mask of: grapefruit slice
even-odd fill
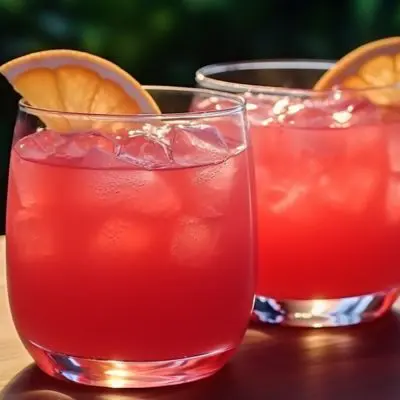
[[[116,115],[129,115],[141,113],[159,114],[160,110],[155,102],[136,80],[121,68],[109,61],[88,53],[72,50],[49,50],[29,54],[10,61],[0,66],[0,71],[15,89],[31,106],[45,110],[74,113]],[[98,119],[90,116],[65,115],[59,116],[49,113],[37,114],[49,128],[59,131],[66,131],[92,127],[99,124]]]
[[[368,43],[352,51],[342,58],[329,70],[321,77],[314,87],[315,90],[327,90],[336,87],[344,89],[364,90],[365,95],[373,102],[380,105],[390,105],[400,103],[400,87],[394,86],[400,83],[400,37],[391,37]]]

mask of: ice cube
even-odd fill
[[[172,155],[174,162],[180,166],[190,166],[212,164],[220,163],[228,158],[230,154],[229,148],[217,127],[205,124],[194,123],[176,125],[170,134]]]
[[[86,156],[92,149],[96,149],[104,151],[110,153],[114,153],[116,145],[111,137],[106,136],[96,132],[88,132],[84,133],[77,133],[65,135],[65,143],[61,146],[58,147],[58,155],[73,158],[81,158]]]
[[[66,182],[59,179],[55,179],[54,171],[47,164],[41,163],[33,163],[26,160],[13,153],[11,157],[10,169],[9,192],[13,191],[14,198],[24,207],[29,208],[33,206],[41,206],[50,207],[58,202],[62,191],[66,189]],[[31,159],[35,155],[27,152],[27,156]],[[36,156],[33,160],[37,160]]]
[[[266,166],[259,165],[255,165],[256,190],[257,202],[260,207],[265,208],[269,211],[275,212],[275,208],[279,209],[281,206],[280,201],[284,201],[286,195],[287,189],[282,186],[284,185],[279,185],[273,182],[271,173]]]
[[[96,168],[104,166],[104,156],[101,165],[98,165],[96,157],[92,155],[98,153],[106,154],[108,158],[107,167],[110,163],[110,161],[116,158],[116,151],[117,145],[112,136],[108,137],[96,132],[72,133],[58,133],[48,130],[43,130],[35,133],[18,142],[16,146],[16,150],[23,158],[36,161],[48,161],[48,163],[58,165],[71,165],[83,167]]]
[[[291,125],[297,128],[343,128],[356,125],[364,125],[374,123],[381,121],[382,115],[380,108],[373,104],[365,97],[359,95],[351,94],[339,91],[335,91],[329,95],[321,94],[317,95],[313,98],[301,99],[301,101],[296,100],[295,104],[289,104],[283,111],[280,120],[284,125]]]
[[[369,159],[372,153],[377,154],[380,150],[383,134],[380,121],[380,110],[366,99],[352,98],[338,96],[336,100],[333,96],[326,98],[307,99],[296,105],[289,105],[285,114],[281,115],[282,133],[282,143],[279,144],[293,156],[298,155],[304,159],[312,157],[323,165],[327,165],[341,157],[354,160]]]
[[[249,123],[250,125],[254,125],[265,126],[270,125],[274,122],[274,118],[270,114],[268,110],[262,106],[250,104],[249,103],[247,107],[254,106],[254,108],[248,109],[248,115],[247,113]]]
[[[38,263],[43,262],[54,254],[57,250],[57,236],[54,231],[52,220],[44,209],[34,208],[18,209],[8,221],[7,234],[12,238],[12,242],[17,248],[17,257],[31,263]]]
[[[206,114],[202,120],[202,124],[197,124],[200,125],[207,126],[208,125],[218,129],[216,136],[216,140],[224,146],[224,151],[228,147],[230,151],[238,152],[240,147],[244,148],[247,141],[245,131],[248,127],[247,121],[242,114],[233,113],[229,115],[214,116],[208,120]],[[195,99],[192,104],[190,110],[199,112],[224,110],[231,109],[237,105],[230,100],[215,96],[210,97]],[[216,141],[211,137],[213,143]],[[201,134],[199,134],[199,138],[201,139]],[[195,128],[195,124],[191,125]]]
[[[97,132],[86,132],[82,133],[71,133],[63,135],[64,142],[57,147],[53,155],[48,158],[49,163],[56,165],[70,166],[88,168],[111,168],[116,166],[116,149],[117,147],[111,137],[109,138]]]
[[[361,162],[376,160],[384,155],[385,134],[382,128],[382,125],[376,124],[360,126],[354,126],[347,130],[347,132],[343,132],[343,136],[341,138],[346,147],[346,155],[349,160],[357,160]]]
[[[290,210],[299,205],[300,201],[304,200],[309,192],[309,188],[306,186],[299,183],[293,183],[293,186],[285,185],[280,186],[278,185],[274,185],[268,188],[261,199],[261,203],[262,205],[266,204],[270,212],[277,214],[287,214]]]
[[[181,200],[167,180],[163,175],[163,171],[127,170],[109,170],[107,171],[99,171],[94,175],[89,175],[86,183],[82,185],[82,196],[89,204],[96,202],[102,205],[110,205],[110,208],[122,208],[141,214],[157,217],[168,217],[177,214],[181,207]]]
[[[182,216],[176,226],[171,242],[171,254],[175,262],[185,267],[203,267],[219,254],[218,244],[219,236],[219,230],[217,226],[212,225],[199,218],[188,216]]]
[[[56,164],[72,165],[78,167],[97,169],[124,168],[128,169],[131,166],[117,157],[120,146],[119,137],[113,134],[104,134],[94,131],[90,132],[72,133],[65,135],[65,143],[59,147],[56,156],[49,161]]]
[[[127,220],[126,218],[119,217],[109,218],[100,227],[91,243],[92,247],[91,250],[97,252],[112,253],[118,256],[125,257],[128,255],[134,257],[154,249],[153,244],[155,240],[154,235],[152,231],[152,227],[144,222],[136,219]]]
[[[70,159],[70,163],[82,167],[92,169],[100,169],[104,170],[115,169],[130,169],[133,167],[131,165],[123,160],[119,159],[114,151],[109,151],[93,147],[79,160],[79,163],[77,159]]]
[[[28,160],[37,161],[41,161],[47,159],[51,156],[55,155],[57,151],[58,147],[64,145],[66,142],[64,136],[49,130],[43,130],[32,134],[26,137],[21,140],[15,145],[15,149],[18,154],[23,158]]]
[[[386,217],[388,222],[395,224],[400,222],[400,177],[392,177],[389,178],[386,196]]]
[[[313,174],[309,175],[301,173],[297,175],[289,173],[284,176],[275,173],[263,165],[258,165],[255,170],[256,180],[256,193],[258,214],[260,215],[261,224],[266,224],[268,230],[268,222],[271,214],[282,217],[287,220],[296,221],[305,224],[315,223],[319,212],[313,196],[313,191],[316,177]]]
[[[119,159],[124,161],[139,168],[152,169],[166,168],[171,167],[173,161],[171,153],[170,144],[168,141],[154,135],[138,134],[132,134],[132,137],[123,144],[120,148],[118,156]]]
[[[229,205],[230,200],[233,194],[232,191],[238,167],[234,156],[220,164],[206,166],[189,170],[187,172],[191,181],[189,192],[190,201],[189,208],[194,215],[204,218],[212,218],[224,215]]]
[[[331,172],[321,177],[319,181],[318,190],[319,196],[325,203],[335,209],[351,213],[356,213],[363,212],[368,206],[379,185],[380,174],[378,170],[366,167],[349,165]]]
[[[251,125],[256,125],[267,126],[279,122],[279,116],[286,112],[288,107],[291,103],[295,104],[295,100],[288,98],[290,97],[284,96],[268,95],[262,94],[246,93],[245,96],[247,102],[246,106],[248,119]]]
[[[162,177],[163,172],[151,171],[136,171],[132,173],[132,189],[131,206],[133,210],[153,216],[162,216],[167,217],[177,214],[181,208],[181,200],[167,180]]]

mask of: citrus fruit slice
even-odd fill
[[[372,101],[377,104],[384,105],[388,105],[400,102],[400,88],[394,87],[395,84],[400,84],[400,37],[392,37],[383,39],[368,43],[352,51],[342,58],[330,69],[321,77],[314,87],[315,90],[325,90],[337,87],[341,89],[347,89],[364,90],[365,95]]]
[[[156,114],[160,113],[158,106],[150,96],[133,77],[112,62],[88,53],[72,50],[49,50],[29,54],[10,61],[0,66],[0,71],[17,91],[31,106],[42,109],[63,112],[88,114],[127,115],[142,113]],[[38,115],[49,128],[62,131],[80,128],[98,124],[98,119],[88,116],[57,116],[53,114],[44,114]]]

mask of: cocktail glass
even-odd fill
[[[169,87],[146,87],[164,114],[123,116],[69,113],[38,109],[21,100],[11,156],[7,214],[7,267],[9,300],[15,325],[22,341],[40,368],[52,376],[84,384],[109,387],[147,387],[183,383],[207,377],[221,368],[239,346],[251,314],[255,286],[252,191],[253,181],[249,166],[249,154],[243,100],[233,95],[223,95],[224,103],[220,110],[189,112],[193,99],[206,101],[216,94],[207,90]],[[65,125],[73,121],[74,130],[66,130]]]
[[[379,105],[400,89],[385,87],[360,90],[335,90],[316,92],[311,89],[320,76],[333,65],[330,61],[254,61],[206,66],[197,72],[196,79],[200,86],[225,92],[240,93],[246,98],[251,138],[254,145],[254,156],[258,210],[258,280],[254,318],[259,321],[286,325],[320,327],[349,325],[376,319],[390,309],[397,296],[400,283],[400,253],[398,249],[400,234],[400,108]],[[212,110],[224,103],[217,98],[197,110]]]

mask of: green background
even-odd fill
[[[400,1],[391,0],[163,0],[0,0],[0,63],[30,52],[54,48],[69,48],[89,51],[108,58],[123,67],[142,83],[161,84],[193,85],[194,70],[203,65],[216,62],[261,58],[307,58],[336,59],[361,44],[379,38],[400,34]],[[17,97],[5,81],[1,80],[0,88],[1,94],[0,138],[1,142],[0,185],[0,229],[4,230],[4,219],[9,153],[16,112]]]

